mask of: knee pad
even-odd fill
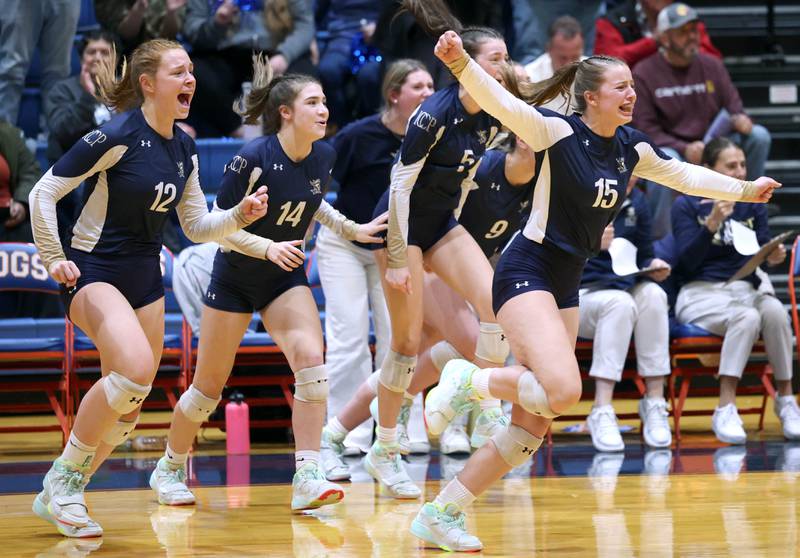
[[[377,395],[378,389],[379,377],[381,372],[380,368],[371,374],[366,380],[367,384],[370,388],[373,394]]]
[[[480,322],[480,329],[476,347],[475,356],[483,360],[496,364],[503,365],[510,352],[510,348],[508,342],[499,325],[494,323]]]
[[[148,385],[141,385],[132,381],[121,374],[113,371],[103,379],[103,387],[109,406],[119,414],[124,415],[133,411],[141,405],[151,390],[152,386]]]
[[[134,430],[139,420],[139,415],[131,422],[127,422],[119,420],[114,425],[103,437],[102,441],[107,444],[115,447],[120,445],[128,439]]]
[[[390,350],[387,358],[380,372],[379,380],[382,385],[389,390],[398,393],[404,393],[410,384],[416,365],[417,357],[403,355]]]
[[[207,420],[210,415],[216,408],[221,398],[213,399],[206,396],[192,384],[181,396],[177,405],[185,417],[192,422],[201,424]]]
[[[441,341],[434,345],[430,350],[430,357],[434,365],[440,373],[449,360],[458,359],[465,359],[451,344],[446,341]]]
[[[529,413],[551,419],[555,419],[558,415],[550,407],[545,390],[537,380],[532,372],[528,370],[523,373],[518,382],[518,388],[519,404]]]
[[[295,391],[294,398],[301,401],[311,403],[318,403],[325,402],[327,398],[329,390],[327,373],[324,365],[320,365],[315,367],[307,368],[300,370],[295,373]]]
[[[535,436],[515,424],[509,424],[509,426],[496,432],[491,439],[498,451],[501,457],[512,467],[516,467],[525,463],[541,445],[542,439]]]

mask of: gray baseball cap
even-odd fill
[[[662,9],[659,13],[657,19],[657,32],[661,33],[667,30],[676,29],[688,23],[699,19],[697,12],[691,7],[683,3],[677,2]]]

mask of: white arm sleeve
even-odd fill
[[[53,167],[50,168],[34,187],[29,196],[29,204],[33,236],[42,260],[47,270],[55,263],[66,259],[59,237],[57,220],[56,203],[67,194],[76,188],[87,178],[114,166],[127,150],[127,146],[119,145],[110,149],[84,174],[74,177],[62,177],[53,175]]]
[[[543,151],[573,133],[571,126],[561,117],[545,116],[532,106],[514,96],[480,67],[474,60],[470,60],[458,77],[459,81],[470,95],[482,109],[499,120],[527,143],[535,151]]]
[[[209,212],[205,198],[200,186],[198,171],[199,167],[197,154],[192,156],[193,168],[186,183],[182,197],[176,209],[182,227],[188,238],[194,242],[200,243],[219,240],[232,234],[248,224],[241,208],[241,203],[227,210],[219,212]]]
[[[322,200],[320,205],[313,218],[343,238],[350,241],[355,239],[358,232],[359,225],[353,221],[348,219],[340,212],[332,207],[327,201]]]
[[[240,229],[218,241],[224,250],[229,251],[235,251],[259,260],[267,260],[267,251],[269,247],[274,241],[257,235],[243,229]],[[224,213],[225,211],[217,206],[215,201],[213,208],[213,213]]]
[[[683,162],[673,158],[669,159],[664,159],[658,156],[651,145],[646,142],[640,142],[634,147],[639,155],[639,161],[633,170],[634,174],[648,180],[659,183],[686,194],[731,201],[738,201],[755,198],[759,190],[752,181],[742,181],[719,173],[705,167]]]

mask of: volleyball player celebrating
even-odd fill
[[[425,412],[445,422],[481,397],[496,397],[513,402],[512,423],[470,458],[462,472],[430,503],[426,503],[412,523],[411,532],[429,543],[452,550],[477,550],[483,547],[479,539],[466,531],[462,509],[510,469],[525,462],[539,446],[551,420],[574,405],[581,395],[581,381],[574,350],[578,324],[578,288],[585,259],[598,251],[604,228],[613,220],[622,203],[631,173],[692,194],[731,200],[766,202],[779,184],[766,176],[749,183],[667,157],[643,134],[628,127],[636,98],[629,67],[623,62],[612,57],[594,56],[566,67],[549,80],[530,86],[519,84],[523,100],[514,97],[467,55],[458,34],[449,30],[440,37],[435,52],[479,105],[503,121],[535,150],[537,165],[530,219],[502,255],[493,283],[493,306],[520,366],[480,370],[466,361],[453,360],[444,368],[439,386],[429,393]],[[566,116],[530,106],[526,101],[539,105],[574,86],[574,115]],[[513,81],[513,72],[506,71],[503,78]]]
[[[392,170],[390,189],[379,202],[376,212],[388,207],[390,216],[386,250],[376,251],[376,257],[384,276],[384,290],[391,319],[392,335],[391,347],[381,367],[378,390],[379,410],[377,440],[365,457],[365,469],[397,498],[418,498],[421,491],[409,478],[400,461],[396,426],[403,395],[413,375],[419,350],[423,318],[423,263],[473,306],[481,322],[475,354],[477,363],[500,365],[508,355],[508,347],[496,322],[490,301],[491,266],[473,239],[457,222],[455,217],[471,182],[481,156],[497,132],[499,123],[482,110],[457,83],[427,98],[410,120],[398,158]],[[489,28],[472,28],[464,31],[467,47],[487,70],[496,74],[507,57],[506,46],[500,34]],[[427,26],[428,1],[404,0],[403,4],[423,26]],[[450,22],[459,23],[450,15]]]
[[[258,311],[266,328],[287,359],[296,379],[292,421],[296,450],[296,471],[293,481],[292,510],[310,509],[337,502],[344,496],[340,487],[326,480],[319,463],[320,438],[325,416],[325,404],[328,392],[327,375],[323,361],[323,340],[319,316],[303,267],[302,237],[314,218],[351,241],[381,242],[375,235],[386,228],[384,215],[363,226],[348,220],[322,199],[336,155],[331,146],[319,141],[325,134],[328,112],[320,83],[308,76],[287,74],[272,80],[270,65],[261,55],[254,58],[253,87],[240,111],[248,124],[264,118],[267,135],[246,144],[227,166],[215,205],[224,209],[235,205],[260,184],[268,184],[273,196],[272,209],[265,217],[221,242],[230,251],[217,253],[201,319],[201,330],[197,368],[191,386],[181,397],[174,412],[166,452],[152,473],[150,483],[162,504],[175,505],[194,503],[194,497],[185,484],[185,465],[191,444],[200,426],[217,405],[232,368],[236,352],[254,311]]]
[[[33,512],[54,524],[61,534],[72,537],[101,536],[102,528],[89,517],[83,493],[92,471],[134,430],[140,406],[149,393],[160,360],[164,337],[164,291],[160,268],[161,232],[170,209],[176,209],[187,237],[199,243],[224,237],[266,214],[266,188],[259,189],[224,212],[209,214],[198,178],[198,158],[193,140],[175,125],[175,120],[186,118],[195,89],[191,60],[180,44],[171,41],[155,40],[142,44],[134,52],[119,81],[115,79],[116,55],[106,62],[97,77],[102,100],[121,113],[80,140],[41,178],[29,196],[35,242],[50,275],[64,286],[65,305],[70,319],[88,335],[99,351],[103,376],[82,399],[67,446],[43,479],[43,491],[34,499]],[[87,198],[63,250],[56,222],[56,202],[84,181],[88,184]]]

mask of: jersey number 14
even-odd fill
[[[615,179],[607,179],[601,178],[593,184],[597,189],[597,195],[592,207],[598,207],[606,209],[613,207],[617,201],[618,193],[613,187],[617,185],[618,181]]]
[[[277,221],[277,225],[281,225],[285,222],[291,223],[292,227],[296,227],[300,221],[306,205],[305,201],[299,201],[293,210],[291,201],[286,201],[280,208],[282,211]]]

